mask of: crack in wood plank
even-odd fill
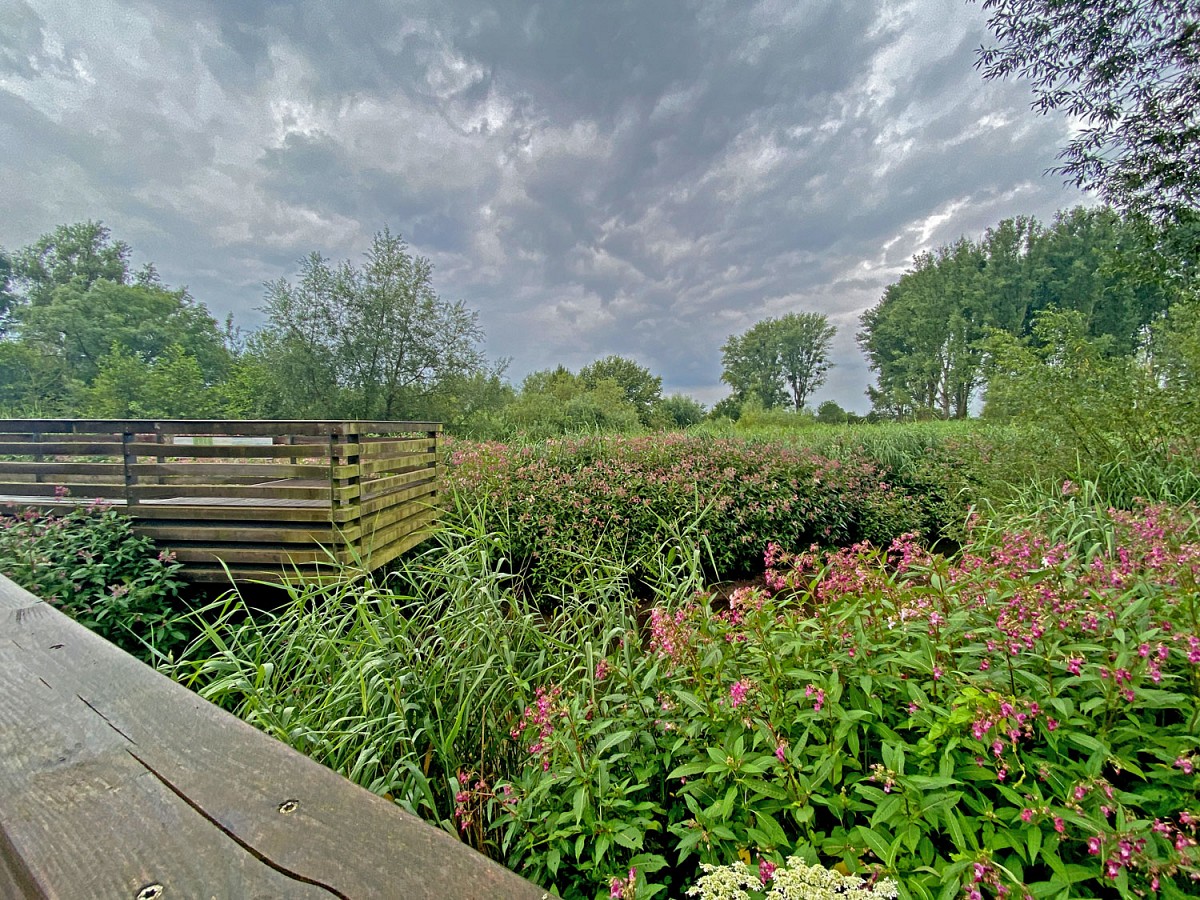
[[[126,748],[126,752],[149,773],[189,807],[248,853],[270,868],[289,878],[325,890],[340,900],[352,900],[349,896],[330,885],[292,870],[276,862],[243,839],[205,810],[202,806],[130,749]]]
[[[75,696],[86,706],[102,719],[106,724],[132,745],[137,746],[137,742],[119,728],[103,713],[99,709],[86,699],[77,693]]]

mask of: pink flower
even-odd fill
[[[784,741],[778,744],[775,750],[775,756],[781,763],[785,762],[785,756],[787,743]]]
[[[600,681],[607,677],[610,671],[610,669],[607,660],[602,659],[596,664],[594,674],[595,680]]]
[[[1190,775],[1194,772],[1194,766],[1191,758],[1182,756],[1175,761],[1175,766],[1181,769],[1185,774]]]
[[[1097,834],[1088,839],[1088,851],[1090,855],[1098,855],[1101,851],[1102,843],[1101,839]]]
[[[777,865],[768,860],[764,859],[760,861],[759,870],[759,875],[760,881],[764,886],[773,878]]]
[[[1020,813],[1020,817],[1023,822],[1028,823],[1032,821],[1033,815],[1033,810],[1029,808],[1023,808]]]
[[[1053,822],[1055,831],[1061,834],[1065,832],[1065,824],[1064,820],[1060,817],[1055,816]]]
[[[748,692],[751,686],[749,681],[742,679],[732,684],[730,688],[730,695],[732,707],[736,708],[745,701]]]
[[[1079,675],[1081,666],[1084,660],[1080,658],[1073,657],[1068,660],[1067,669],[1068,673],[1072,675]]]

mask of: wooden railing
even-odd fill
[[[439,423],[340,421],[65,420],[0,420],[0,506],[12,510],[25,506],[65,509],[98,499],[124,507],[140,531],[176,554],[189,577],[199,580],[224,580],[227,570],[235,577],[279,577],[282,572],[314,577],[330,562],[381,566],[428,536],[437,517]]]
[[[361,788],[221,710],[128,655],[0,575],[0,895],[4,898],[98,898],[124,900],[188,898],[503,898],[549,900],[548,894],[388,801]]]

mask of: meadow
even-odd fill
[[[193,643],[157,662],[202,695],[566,898],[895,896],[923,898],[1195,896],[1200,876],[1200,533],[1196,460],[1091,459],[1044,431],[975,423],[744,430],[703,427],[685,433],[571,438],[506,444],[454,441],[447,447],[444,525],[435,539],[373,578],[349,569],[333,582],[293,586],[269,615],[231,591],[195,614]]]

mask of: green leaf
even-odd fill
[[[627,740],[634,734],[629,730],[623,730],[610,735],[597,745],[595,752],[595,756],[600,757],[610,748]]]
[[[752,791],[763,796],[778,800],[786,800],[788,796],[787,790],[781,786],[758,778],[751,777],[741,778],[741,783],[746,787]]]

